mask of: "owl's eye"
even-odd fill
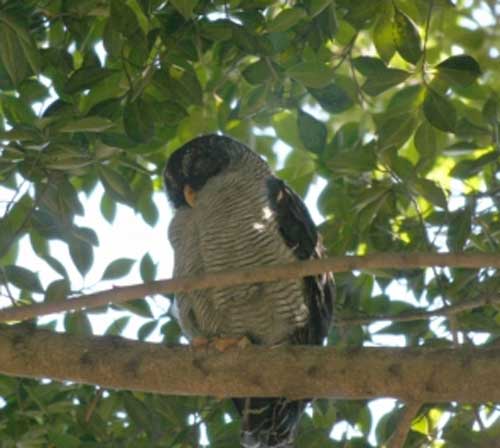
[[[192,208],[194,207],[196,200],[196,193],[190,185],[185,185],[183,191],[184,197],[187,204]]]

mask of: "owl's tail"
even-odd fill
[[[292,401],[285,398],[244,398],[233,400],[242,418],[241,441],[242,448],[293,448],[296,431],[301,416],[307,403],[307,400]]]

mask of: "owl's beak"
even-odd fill
[[[191,186],[187,185],[185,185],[183,191],[184,197],[188,205],[192,208],[194,207],[196,200],[196,193],[192,188]]]

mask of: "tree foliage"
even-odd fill
[[[160,216],[152,193],[161,190],[161,171],[170,152],[200,133],[222,131],[256,148],[297,192],[304,196],[317,175],[326,183],[317,203],[324,220],[320,228],[330,255],[417,251],[498,252],[500,237],[499,122],[500,118],[499,11],[495,1],[463,0],[300,0],[287,2],[267,0],[65,0],[0,0],[0,187],[13,199],[0,203],[0,290],[18,306],[42,300],[62,300],[72,288],[66,266],[56,259],[49,243],[56,239],[67,245],[73,264],[84,277],[94,264],[93,251],[99,243],[99,230],[82,225],[82,194],[90,194],[99,183],[104,189],[100,213],[112,223],[119,203],[132,208],[152,227]],[[235,447],[239,425],[230,403],[204,398],[166,397],[0,377],[0,446],[107,447],[197,447],[201,431],[216,448]],[[402,271],[396,269],[338,276],[337,318],[397,313],[423,307],[436,307],[499,292],[500,282],[495,270],[453,269]],[[335,326],[329,343],[355,347],[376,342],[379,335],[401,336],[406,345],[442,346],[463,343],[494,343],[499,335],[500,313],[491,305],[442,320],[420,320],[375,326]],[[298,447],[347,446],[368,446],[368,436],[373,430],[378,447],[391,435],[401,410],[398,406],[375,423],[366,402],[320,400],[303,420]],[[479,446],[499,437],[498,426],[489,426],[496,412],[495,404],[469,405],[424,403],[412,424],[407,446]],[[60,277],[45,287],[37,273],[20,265],[21,240],[28,240],[37,256]],[[91,333],[86,313],[67,314],[63,329],[68,332]],[[135,260],[117,259],[105,269],[103,280],[126,276]],[[147,254],[139,263],[143,281],[155,279],[155,261]],[[161,329],[167,342],[178,342],[180,334],[176,321],[168,319]],[[150,318],[152,313],[144,300],[129,303],[128,310]],[[333,425],[345,421],[351,430],[333,440],[328,438]],[[144,340],[161,324],[151,319],[138,330]],[[108,334],[121,334],[129,319],[125,317],[109,326]],[[402,285],[408,300],[390,293],[395,279]]]

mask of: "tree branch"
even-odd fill
[[[0,373],[31,378],[50,378],[56,380],[99,385],[105,388],[134,390],[165,394],[226,397],[251,396],[286,396],[292,398],[317,397],[335,397],[341,399],[370,399],[383,396],[394,397],[410,402],[500,402],[500,347],[448,349],[410,348],[366,348],[349,350],[326,347],[282,346],[277,348],[255,346],[221,353],[210,350],[194,350],[188,347],[176,347],[132,341],[116,337],[84,337],[16,326],[2,325],[0,329]]]
[[[393,254],[378,254],[363,256],[343,256],[278,265],[259,267],[235,271],[226,271],[154,282],[123,287],[116,287],[109,290],[51,303],[42,303],[23,307],[9,308],[0,311],[0,322],[19,321],[30,319],[38,316],[66,311],[94,308],[112,303],[117,304],[154,294],[162,294],[184,292],[199,289],[220,288],[246,284],[287,280],[329,272],[349,272],[355,270],[386,269],[411,269],[431,266],[472,268],[476,269],[490,267],[500,268],[500,255],[491,253],[441,253],[437,254],[429,253],[419,253],[403,254],[395,253]]]
[[[392,314],[378,315],[359,317],[348,317],[339,319],[336,324],[340,326],[361,325],[367,325],[377,321],[381,321],[404,322],[429,319],[431,317],[456,315],[462,312],[471,310],[485,306],[492,305],[500,305],[500,296],[492,296],[487,295],[465,300],[454,305],[444,306],[435,310],[429,311],[424,310],[420,311],[409,311],[398,314]]]
[[[421,407],[423,403],[414,401],[416,402],[410,402],[406,404],[402,414],[395,430],[384,446],[383,448],[403,448],[413,420]]]

